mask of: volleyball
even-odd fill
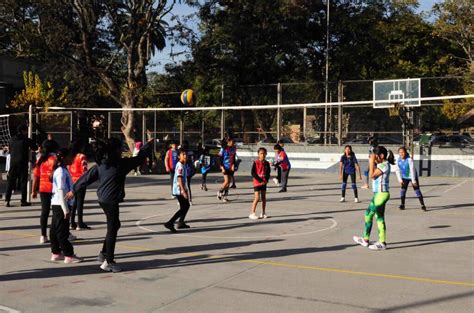
[[[182,103],[186,106],[191,106],[193,103],[193,96],[194,98],[193,90],[191,89],[187,89],[183,91],[180,98]]]

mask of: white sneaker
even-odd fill
[[[362,237],[354,236],[353,235],[353,240],[357,243],[365,247],[368,247],[369,246],[369,242],[365,241]]]
[[[49,243],[48,237],[46,236],[40,236],[40,243],[42,244]]]
[[[83,259],[75,255],[71,256],[65,256],[64,261],[65,264],[71,264],[83,262]]]
[[[61,254],[56,254],[52,253],[51,256],[51,261],[55,262],[57,261],[64,260],[64,255],[60,253]]]
[[[77,237],[72,234],[70,234],[68,238],[69,241],[73,241],[77,239]]]
[[[266,219],[269,217],[265,214],[260,214],[259,219]]]
[[[253,213],[249,215],[249,219],[254,220],[256,220],[260,218],[254,213]]]
[[[379,250],[386,250],[386,245],[385,243],[377,242],[369,246],[369,249],[378,251]]]
[[[273,178],[273,182],[276,183],[274,184],[278,186],[279,184],[278,179],[277,178]]]
[[[345,202],[345,197],[340,197],[342,198],[338,201],[341,202]]]
[[[354,201],[355,203],[359,203],[360,202],[358,198],[355,198]]]
[[[109,272],[115,272],[113,273],[120,272],[122,269],[114,262],[108,263],[107,261],[104,261],[100,267],[103,270]]]

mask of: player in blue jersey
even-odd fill
[[[420,189],[418,177],[417,172],[415,168],[413,160],[408,153],[405,147],[401,147],[398,152],[399,152],[399,157],[397,161],[396,173],[398,180],[401,185],[400,195],[401,201],[399,208],[401,210],[405,210],[405,202],[407,189],[409,184],[411,183],[421,205],[421,209],[426,212],[426,207],[424,203],[423,196]]]
[[[339,174],[342,181],[341,191],[342,195],[340,202],[345,202],[345,195],[348,177],[351,177],[351,184],[354,194],[354,198],[355,196],[354,202],[358,203],[359,201],[358,196],[358,192],[356,182],[356,170],[359,175],[360,180],[362,180],[360,168],[356,157],[350,145],[346,145],[344,153],[341,157],[340,162]]]
[[[229,187],[231,182],[231,178],[234,174],[235,168],[236,148],[234,144],[233,138],[230,137],[222,140],[222,145],[219,154],[218,154],[220,162],[219,165],[224,177],[224,181],[217,195],[218,200],[223,200],[221,201],[228,202],[228,197]]]

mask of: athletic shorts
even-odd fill
[[[234,176],[234,171],[233,171],[229,169],[228,170],[226,169],[225,168],[224,175],[232,176],[230,177]]]
[[[266,185],[262,185],[258,186],[254,186],[254,192],[266,191],[267,187]]]

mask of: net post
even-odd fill
[[[337,128],[338,134],[338,145],[341,146],[342,146],[342,119],[343,111],[342,104],[341,104],[339,105],[338,106],[338,125],[337,123],[338,130]],[[342,103],[343,101],[343,84],[342,80],[339,80],[338,85],[338,102]]]
[[[31,178],[32,171],[31,154],[30,150],[28,150],[28,172],[27,193],[27,202],[31,202],[32,181]],[[29,105],[28,116],[28,138],[32,140],[33,134],[33,105]]]

